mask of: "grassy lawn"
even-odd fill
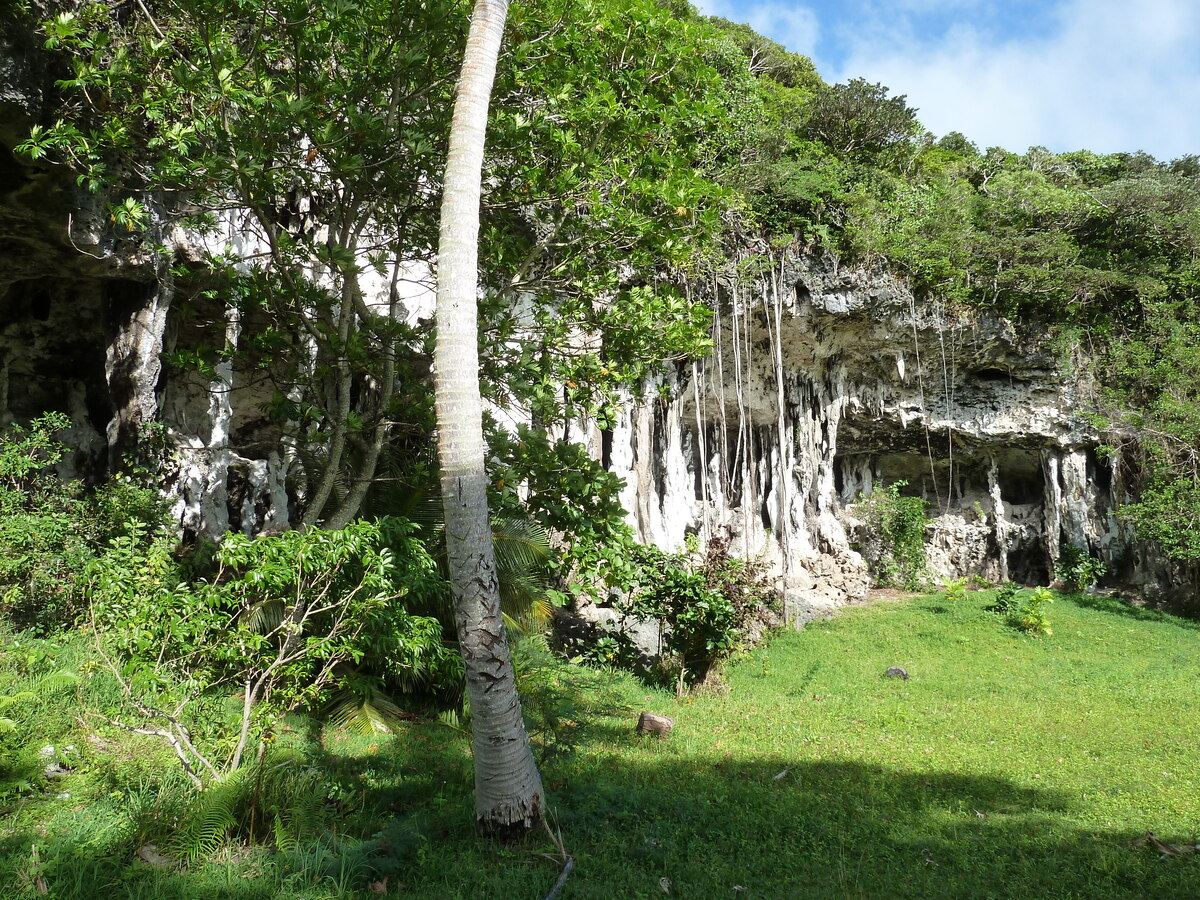
[[[1060,598],[1049,610],[1054,634],[1030,638],[984,610],[993,595],[979,591],[955,603],[934,595],[849,609],[835,620],[782,636],[728,668],[729,694],[678,702],[623,675],[556,665],[525,670],[535,719],[556,723],[537,732],[549,756],[542,769],[567,849],[577,861],[562,898],[930,897],[1097,898],[1200,898],[1200,859],[1192,855],[1163,857],[1150,846],[1129,844],[1150,830],[1167,843],[1191,846],[1200,834],[1200,668],[1198,623],[1129,608],[1107,598]],[[303,843],[287,853],[225,849],[184,874],[130,865],[129,787],[101,789],[86,765],[52,790],[7,803],[8,821],[0,827],[0,880],[14,883],[5,896],[36,895],[30,849],[36,843],[50,897],[378,897],[367,885],[387,875],[387,896],[544,898],[558,875],[551,844],[544,835],[514,848],[478,841],[471,832],[470,771],[467,740],[454,728],[424,722],[388,739],[329,737],[322,752],[330,818],[344,837]],[[675,732],[663,742],[632,733],[642,708],[676,717]],[[344,835],[370,835],[387,819],[392,823],[382,837],[360,842]],[[908,681],[882,677],[891,664],[907,668]]]

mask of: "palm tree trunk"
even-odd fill
[[[455,604],[455,618],[471,707],[475,770],[477,825],[487,833],[514,834],[530,829],[540,821],[544,793],[523,723],[515,678],[504,632],[487,506],[481,397],[479,392],[477,314],[479,208],[487,112],[507,10],[507,0],[476,0],[455,102],[443,194],[438,262],[435,362],[435,397],[448,563]]]

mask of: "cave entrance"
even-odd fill
[[[1002,500],[1006,503],[1016,506],[1027,506],[1043,502],[1045,489],[1044,475],[1039,452],[1018,448],[1005,448],[994,453],[997,466],[997,474]]]
[[[1049,566],[1046,552],[1041,543],[1032,541],[1020,545],[1008,551],[1007,556],[1008,577],[1010,581],[1023,585],[1032,586],[1049,584],[1050,580]]]

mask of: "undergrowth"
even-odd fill
[[[855,511],[863,520],[858,548],[867,560],[876,584],[915,590],[922,588],[928,574],[925,547],[925,529],[929,522],[926,512],[927,503],[920,498],[902,495],[900,490],[908,485],[906,481],[897,481],[885,487],[877,487],[870,495],[860,498]]]

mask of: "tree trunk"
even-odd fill
[[[435,364],[435,397],[448,564],[454,597],[456,623],[471,708],[475,771],[477,825],[485,832],[509,835],[528,830],[540,821],[544,793],[524,726],[502,619],[487,506],[481,398],[479,393],[477,311],[479,206],[487,113],[507,9],[507,0],[476,0],[455,102],[444,185],[438,258]]]

